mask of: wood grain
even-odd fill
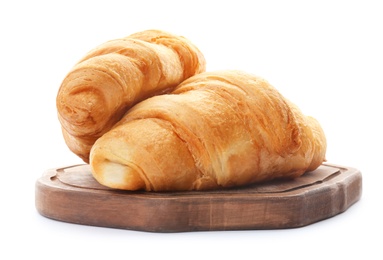
[[[362,191],[362,175],[358,169],[328,164],[323,164],[316,171],[306,173],[301,177],[294,180],[282,180],[239,188],[212,191],[174,192],[134,192],[115,190],[100,185],[92,176],[88,165],[77,165],[61,168],[51,169],[45,172],[36,182],[35,196],[36,208],[41,215],[57,220],[78,224],[134,230],[156,232],[171,232],[223,230],[273,229],[302,227],[336,215],[346,210],[360,199]]]

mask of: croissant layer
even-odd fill
[[[93,175],[101,184],[114,188],[128,190],[166,191],[187,190],[207,190],[245,185],[280,178],[293,178],[301,176],[304,172],[314,170],[325,160],[326,140],[322,128],[314,118],[305,116],[295,105],[285,98],[272,86],[262,78],[240,71],[216,71],[194,75],[177,86],[171,93],[152,97],[142,101],[131,108],[113,128],[98,139],[91,148],[90,163]]]

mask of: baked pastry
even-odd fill
[[[166,191],[193,190],[207,190],[238,186],[280,178],[295,178],[308,171],[314,170],[325,160],[326,140],[322,128],[314,118],[303,115],[301,111],[266,81],[256,76],[241,71],[218,71],[198,74],[186,80],[169,94],[151,97],[133,106],[115,126],[96,141],[92,148],[90,156],[90,165],[94,176],[99,183],[112,188],[127,190]]]
[[[184,80],[195,74],[205,71],[205,59],[201,52],[190,41],[185,38],[161,31],[155,30],[149,30],[133,34],[125,38],[110,41],[103,44],[91,51],[75,65],[63,81],[58,93],[56,102],[59,118],[66,143],[71,150],[88,163],[90,149],[94,142],[114,125],[130,107],[142,100],[155,95],[169,92]]]

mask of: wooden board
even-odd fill
[[[113,190],[101,185],[93,179],[88,165],[78,165],[48,170],[36,182],[35,196],[36,207],[39,213],[46,217],[67,222],[80,224],[142,231],[161,232],[172,232],[222,230],[274,229],[302,227],[336,215],[346,210],[361,198],[362,188],[362,177],[360,172],[355,168],[324,164],[314,171],[306,173],[301,177],[294,180],[277,181],[233,189],[198,192],[134,192]]]

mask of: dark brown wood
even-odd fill
[[[357,169],[327,164],[323,164],[315,171],[306,173],[301,177],[294,180],[282,180],[239,188],[213,191],[195,192],[134,192],[113,190],[103,186],[93,179],[88,165],[78,165],[48,170],[36,181],[35,198],[37,211],[45,217],[67,222],[88,225],[154,232],[169,232],[225,230],[273,229],[301,227],[336,215],[346,210],[360,199],[362,191],[362,175]]]

